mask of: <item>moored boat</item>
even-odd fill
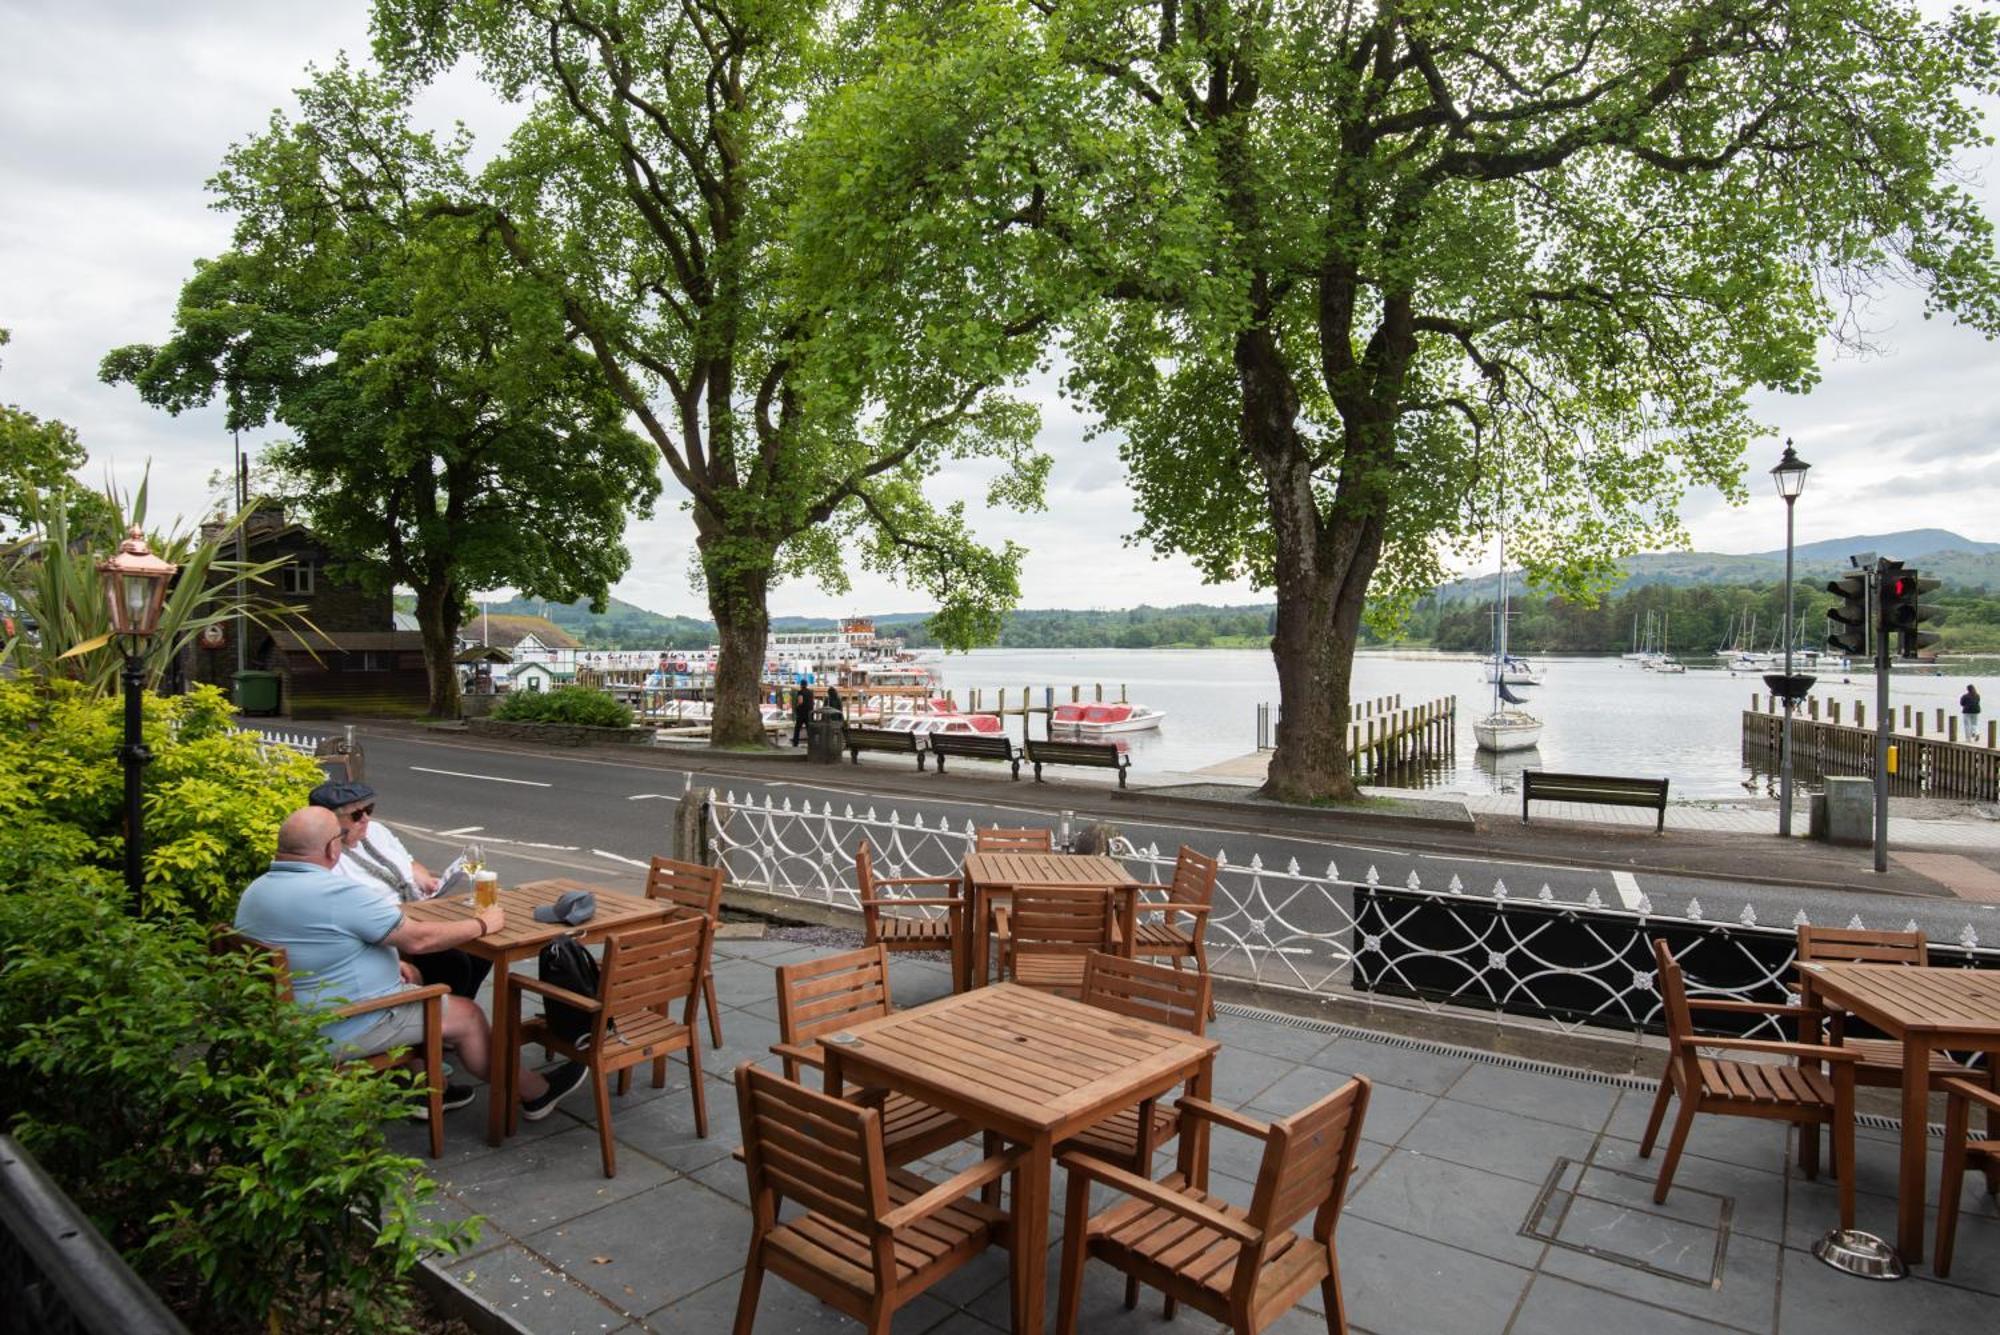
[[[1543,726],[1540,720],[1522,710],[1514,709],[1498,709],[1475,721],[1473,727],[1479,750],[1497,753],[1504,753],[1531,749],[1537,746]]]
[[[1057,706],[1050,718],[1049,726],[1051,734],[1073,735],[1088,738],[1118,733],[1125,733],[1157,729],[1165,716],[1165,712],[1142,704],[1122,703],[1076,703]]]

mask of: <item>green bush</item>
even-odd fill
[[[34,1153],[141,1275],[199,1331],[315,1330],[406,1330],[414,1305],[405,1274],[429,1249],[455,1250],[474,1234],[467,1226],[427,1223],[422,1208],[434,1189],[414,1161],[388,1152],[379,1128],[417,1103],[405,1081],[363,1069],[338,1070],[310,1017],[277,993],[268,966],[239,955],[213,959],[193,922],[136,920],[89,875],[46,881],[38,894],[0,894],[0,1121]]]
[[[634,721],[632,709],[593,687],[563,686],[548,692],[511,691],[493,711],[493,717],[505,721],[550,723],[618,728],[630,727]]]
[[[198,686],[182,697],[145,696],[143,736],[153,758],[143,771],[142,798],[147,846],[141,910],[151,916],[190,915],[202,923],[228,919],[243,887],[268,866],[279,822],[303,803],[322,774],[309,759],[283,751],[262,755],[254,737],[232,732],[231,711],[223,694],[212,687]],[[123,859],[123,772],[117,758],[123,735],[122,703],[69,682],[26,678],[0,682],[0,889],[36,889],[44,879],[83,867],[117,872]]]

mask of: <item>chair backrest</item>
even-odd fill
[[[671,901],[683,909],[703,915],[718,922],[723,891],[723,869],[658,857],[651,859],[645,894],[651,899]]]
[[[780,966],[777,971],[777,994],[781,1042],[802,1046],[816,1041],[821,1035],[888,1015],[891,1010],[886,948],[879,944],[802,963]]]
[[[209,931],[209,953],[211,957],[243,956],[254,962],[266,962],[272,966],[274,982],[281,1000],[292,1001],[294,996],[289,969],[288,953],[284,948],[265,943],[242,933],[227,925],[218,925]]]
[[[1095,951],[1086,958],[1081,1000],[1088,1005],[1203,1036],[1205,1029],[1211,980],[1199,972]]]
[[[686,1004],[681,1023],[693,1025],[699,992],[698,986],[706,966],[711,924],[706,917],[687,915],[663,923],[623,930],[608,938],[601,974],[599,998],[603,1004],[596,1017],[593,1043],[601,1043],[605,1024],[682,1001]]]
[[[1308,1213],[1315,1213],[1313,1235],[1323,1244],[1331,1238],[1345,1198],[1372,1086],[1366,1077],[1356,1076],[1328,1095],[1291,1116],[1272,1122],[1246,1223],[1266,1236],[1265,1247]],[[1254,1284],[1258,1265],[1239,1270],[1238,1280]]]
[[[1168,897],[1171,902],[1210,905],[1219,871],[1219,861],[1184,845],[1179,849],[1175,870]]]
[[[1111,939],[1114,912],[1111,891],[1105,887],[1093,886],[1025,884],[1013,887],[1010,915],[1011,948],[1019,954],[1086,954],[1108,950]]]
[[[1688,1004],[1683,971],[1673,956],[1669,945],[1664,938],[1653,938],[1652,945],[1656,966],[1656,981],[1662,1000],[1670,1047],[1669,1062],[1680,1064],[1687,1092],[1700,1090],[1699,1055],[1694,1039],[1694,1029]]]
[[[1928,963],[1927,940],[1921,932],[1882,931],[1821,927],[1801,923],[1797,929],[1797,959],[1810,961],[1879,963],[1924,966]]]
[[[975,837],[975,852],[1054,852],[1053,832],[1046,828],[1015,828],[994,827],[977,829]]]
[[[878,1220],[890,1206],[880,1116],[875,1109],[824,1095],[746,1062],[735,1071],[747,1179],[759,1228],[766,1229],[773,1223],[777,1198],[792,1201],[834,1223],[873,1239],[882,1235]],[[892,1276],[878,1275],[878,1291],[887,1291]]]

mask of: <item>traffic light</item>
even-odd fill
[[[1916,658],[1920,650],[1937,643],[1940,637],[1937,633],[1920,629],[1924,623],[1936,621],[1940,615],[1938,608],[1924,605],[1922,598],[1940,587],[1940,579],[1922,577],[1917,570],[1909,569],[1885,576],[1882,588],[1882,630],[1885,635],[1893,634],[1897,637],[1901,657]]]
[[[1825,589],[1842,600],[1839,606],[1828,609],[1826,615],[1839,628],[1826,639],[1828,645],[1853,658],[1864,658],[1868,654],[1869,630],[1867,574],[1857,570],[1843,575],[1827,584]]]

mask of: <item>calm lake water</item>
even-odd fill
[[[1353,692],[1356,701],[1400,693],[1405,707],[1456,694],[1459,741],[1455,760],[1428,780],[1433,788],[1475,794],[1513,791],[1520,768],[1668,776],[1676,796],[1722,798],[1766,793],[1772,786],[1742,764],[1740,716],[1752,693],[1765,690],[1758,676],[1692,668],[1683,675],[1662,676],[1616,658],[1536,658],[1547,674],[1541,687],[1515,688],[1546,726],[1538,749],[1496,760],[1476,750],[1470,723],[1491,705],[1477,659],[1376,652],[1357,656]],[[1010,708],[1018,704],[1022,688],[1056,687],[1058,703],[1068,701],[1071,686],[1104,683],[1106,699],[1116,700],[1122,683],[1130,699],[1168,712],[1159,731],[1129,735],[1134,767],[1141,772],[1192,771],[1254,752],[1257,704],[1278,701],[1276,674],[1269,652],[1258,650],[995,650],[947,656],[942,665],[946,684],[963,706],[974,688],[990,709],[1005,685]],[[1957,698],[1970,680],[1987,700],[1986,718],[2000,714],[2000,665],[1990,658],[1937,677],[1897,672],[1892,679],[1892,702],[1956,715]],[[1858,673],[1844,686],[1837,675],[1821,679],[1820,697],[1840,700],[1844,718],[1857,698],[1874,714],[1874,678]]]

